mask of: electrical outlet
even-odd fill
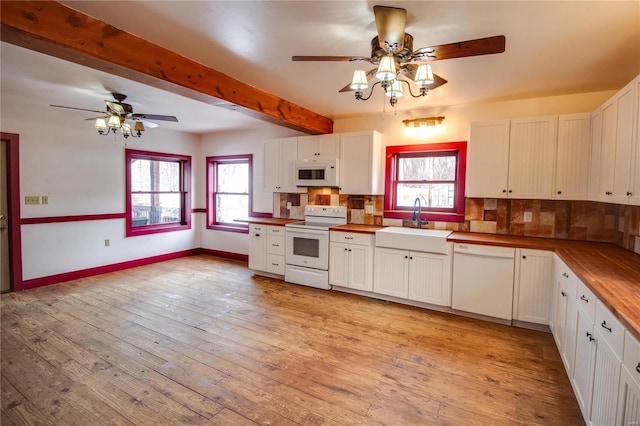
[[[25,205],[36,205],[40,204],[40,197],[38,196],[25,196]]]
[[[365,208],[365,213],[368,214],[373,214],[374,212],[374,206],[370,205],[366,205]]]
[[[109,239],[105,239],[104,242],[105,247],[109,247],[110,245],[110,241]]]
[[[292,206],[292,203],[291,202],[287,202],[286,206],[287,210],[291,210]]]
[[[524,212],[524,222],[531,222],[532,220],[532,212]]]
[[[48,204],[48,196],[44,195],[42,196],[41,197],[41,204],[46,205],[44,204]]]

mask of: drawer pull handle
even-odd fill
[[[609,331],[610,332],[612,332],[612,328],[608,326],[607,327],[606,321],[603,321],[601,325],[601,327]]]
[[[569,276],[566,272],[562,274],[563,277],[568,278],[569,278]]]
[[[260,234],[255,234],[256,237],[260,237]]]
[[[273,247],[279,247],[279,244],[272,244]]]
[[[272,263],[272,266],[279,266],[279,264],[277,263]]]
[[[579,298],[582,300],[586,302],[587,303],[589,303],[589,299],[586,298],[585,295],[583,295]]]
[[[561,295],[564,297],[568,296],[567,295],[564,291],[561,291]]]
[[[353,240],[353,237],[349,237],[345,236],[344,238],[347,240]]]
[[[636,370],[639,374],[640,373],[640,361],[636,367]]]
[[[587,332],[586,333],[587,338],[588,336],[589,342],[591,342],[595,340],[594,338],[593,338],[591,333]]]

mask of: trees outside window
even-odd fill
[[[191,206],[190,205],[191,157],[178,155],[132,150],[126,150],[126,176],[127,198],[126,202],[127,236],[140,235],[186,229],[190,229]]]

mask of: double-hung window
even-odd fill
[[[453,143],[413,145],[387,147],[386,166],[385,217],[408,219],[412,219],[414,207],[419,201],[423,211],[423,219],[432,220],[458,222],[464,221],[464,198],[465,182],[466,142],[455,142]]]
[[[207,191],[208,195],[207,208],[208,228],[236,232],[249,232],[247,223],[236,222],[237,219],[248,218],[251,214],[252,184],[252,154],[245,155],[217,156],[207,157]]]
[[[125,153],[126,161],[126,186],[127,190],[126,209],[126,224],[127,236],[141,235],[162,232],[190,229],[191,207],[190,201],[191,163],[191,156],[176,155],[126,149]]]

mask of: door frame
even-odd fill
[[[21,239],[20,198],[19,148],[19,134],[0,132],[0,139],[6,142],[7,162],[6,168],[7,176],[7,196],[9,219],[9,251],[10,285],[11,291],[23,291]]]

